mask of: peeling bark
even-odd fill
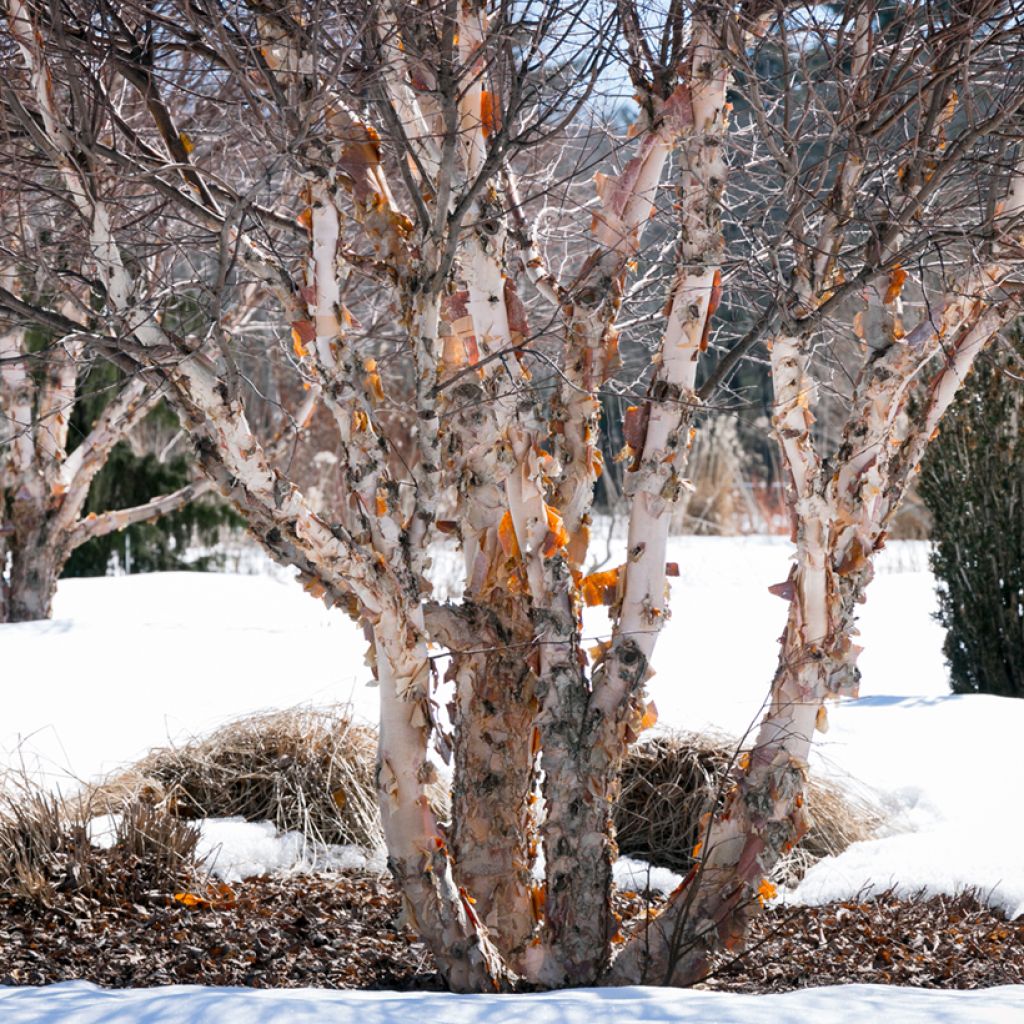
[[[452,989],[458,992],[501,990],[512,981],[499,956],[493,948],[467,892],[456,887],[446,845],[431,808],[429,787],[436,781],[436,769],[428,757],[432,715],[429,705],[429,676],[422,622],[412,621],[419,613],[383,611],[373,630],[381,705],[378,763],[378,785],[382,822],[388,848],[390,869],[403,892],[408,922],[430,946]]]

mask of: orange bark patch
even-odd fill
[[[602,383],[610,377],[612,373],[621,367],[622,363],[619,353],[619,333],[612,327],[607,333],[604,345],[604,363]]]
[[[623,421],[623,430],[626,444],[635,451],[642,451],[645,442],[650,413],[650,406],[645,404],[644,406],[631,406],[627,408]]]
[[[583,579],[581,585],[581,591],[584,602],[588,607],[600,605],[611,605],[617,600],[621,566],[610,570],[592,573]]]
[[[640,724],[641,731],[649,729],[656,725],[659,717],[657,708],[654,701],[649,701],[646,705]]]
[[[704,323],[700,345],[700,351],[704,353],[707,349],[712,317],[720,305],[723,292],[720,269],[715,269],[709,297],[707,312]]]
[[[480,113],[482,129],[485,137],[492,135],[496,127],[496,118],[497,114],[494,95],[490,90],[481,90],[481,108]]]
[[[507,558],[519,559],[521,554],[511,513],[506,510],[498,526],[498,540]]]
[[[364,369],[366,373],[364,380],[364,384],[369,394],[378,400],[384,400],[384,394],[381,377],[377,371],[377,363],[375,359],[367,359],[364,363]]]
[[[467,916],[475,927],[479,927],[480,923],[479,919],[473,907],[476,901],[466,890],[464,887],[459,887],[459,893],[462,904]]]
[[[569,536],[561,516],[553,507],[545,503],[545,508],[548,530],[545,536],[542,552],[544,557],[551,557],[567,544]]]
[[[817,731],[823,734],[827,732],[829,727],[827,712],[825,706],[820,706],[816,714],[815,727]]]
[[[868,561],[868,555],[858,537],[854,537],[849,544],[842,560],[836,568],[837,575],[848,576],[865,567]]]
[[[542,885],[531,886],[530,891],[531,907],[533,915],[535,921],[541,921],[543,917],[543,913],[546,897],[546,886]]]
[[[313,321],[305,320],[291,322],[291,333],[293,344],[293,350],[298,358],[303,358],[309,354],[306,346],[315,341],[316,333]]]
[[[514,342],[521,343],[530,336],[530,331],[526,308],[519,295],[514,282],[511,278],[505,278],[503,285],[503,293],[506,309],[510,333]]]
[[[890,273],[888,286],[883,300],[885,304],[889,304],[896,300],[900,295],[905,282],[908,276],[907,272],[898,264],[897,264]]]

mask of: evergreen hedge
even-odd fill
[[[948,632],[944,647],[954,692],[1024,697],[1024,376],[1024,339],[1019,331],[1010,340],[979,358],[977,369],[942,422],[940,434],[930,446],[921,468],[920,493],[933,518],[931,565],[938,582],[940,607],[936,616]]]

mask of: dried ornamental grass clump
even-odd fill
[[[176,888],[186,886],[202,872],[196,854],[200,831],[191,824],[137,799],[123,803],[110,821],[110,830],[104,841],[97,841],[92,824],[100,812],[85,800],[69,801],[26,784],[15,794],[5,795],[0,810],[0,894],[48,907],[56,907],[68,902],[81,911],[81,898],[105,905],[136,903],[155,897],[162,898]]]
[[[281,832],[295,831],[318,843],[352,845],[374,850],[382,845],[374,779],[377,733],[371,728],[352,723],[346,705],[321,708],[304,707],[247,716],[224,725],[209,736],[180,745],[154,750],[127,772],[119,774],[93,791],[91,802],[105,801],[111,811],[126,794],[137,794],[182,818],[241,817],[249,821],[272,821]]]
[[[728,773],[742,755],[739,743],[719,733],[664,733],[634,747],[624,761],[620,795],[614,814],[619,853],[685,873],[694,865],[694,849],[703,841],[701,818],[723,800]],[[808,783],[806,807],[811,824],[807,835],[773,872],[773,879],[788,881],[798,878],[818,859],[840,853],[852,843],[873,837],[882,822],[881,814],[870,802],[840,788],[836,783],[813,777]]]
[[[87,792],[85,799],[94,813],[118,812],[126,802],[159,805],[180,818],[241,817],[251,821],[272,821],[282,831],[296,831],[319,843],[353,844],[373,850],[382,844],[374,779],[376,731],[350,722],[345,708],[301,708],[240,718],[203,739],[154,751],[131,768]],[[724,794],[723,782],[742,753],[738,742],[718,732],[700,733],[663,733],[632,748],[623,765],[621,793],[614,814],[620,853],[684,873],[693,866],[693,850],[702,841],[702,817]],[[852,843],[872,837],[882,822],[881,813],[869,801],[829,781],[813,778],[808,784],[807,811],[812,824],[806,836],[772,875],[775,881],[793,882],[821,857],[838,854]],[[442,820],[450,815],[450,794],[440,781],[431,788],[431,805]]]

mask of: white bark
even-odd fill
[[[562,469],[556,500],[570,534],[570,556],[575,565],[583,564],[589,538],[588,522],[594,484],[602,470],[599,440],[600,403],[598,391],[617,366],[618,336],[614,326],[622,301],[629,261],[638,253],[644,228],[651,216],[666,163],[681,140],[687,136],[695,124],[691,104],[692,81],[679,84],[667,100],[649,96],[649,106],[657,111],[655,123],[644,126],[639,150],[615,179],[598,174],[597,187],[600,205],[594,216],[593,232],[596,246],[567,291],[566,333],[570,352],[556,408]]]
[[[403,893],[408,921],[432,949],[452,990],[465,992],[500,989],[511,980],[478,919],[469,894],[455,887],[445,839],[440,832],[430,804],[430,786],[436,779],[436,769],[428,757],[431,714],[429,703],[429,674],[421,611],[405,609],[397,612],[389,609],[381,613],[373,629],[381,702],[378,779],[382,821],[389,854],[389,865]]]

